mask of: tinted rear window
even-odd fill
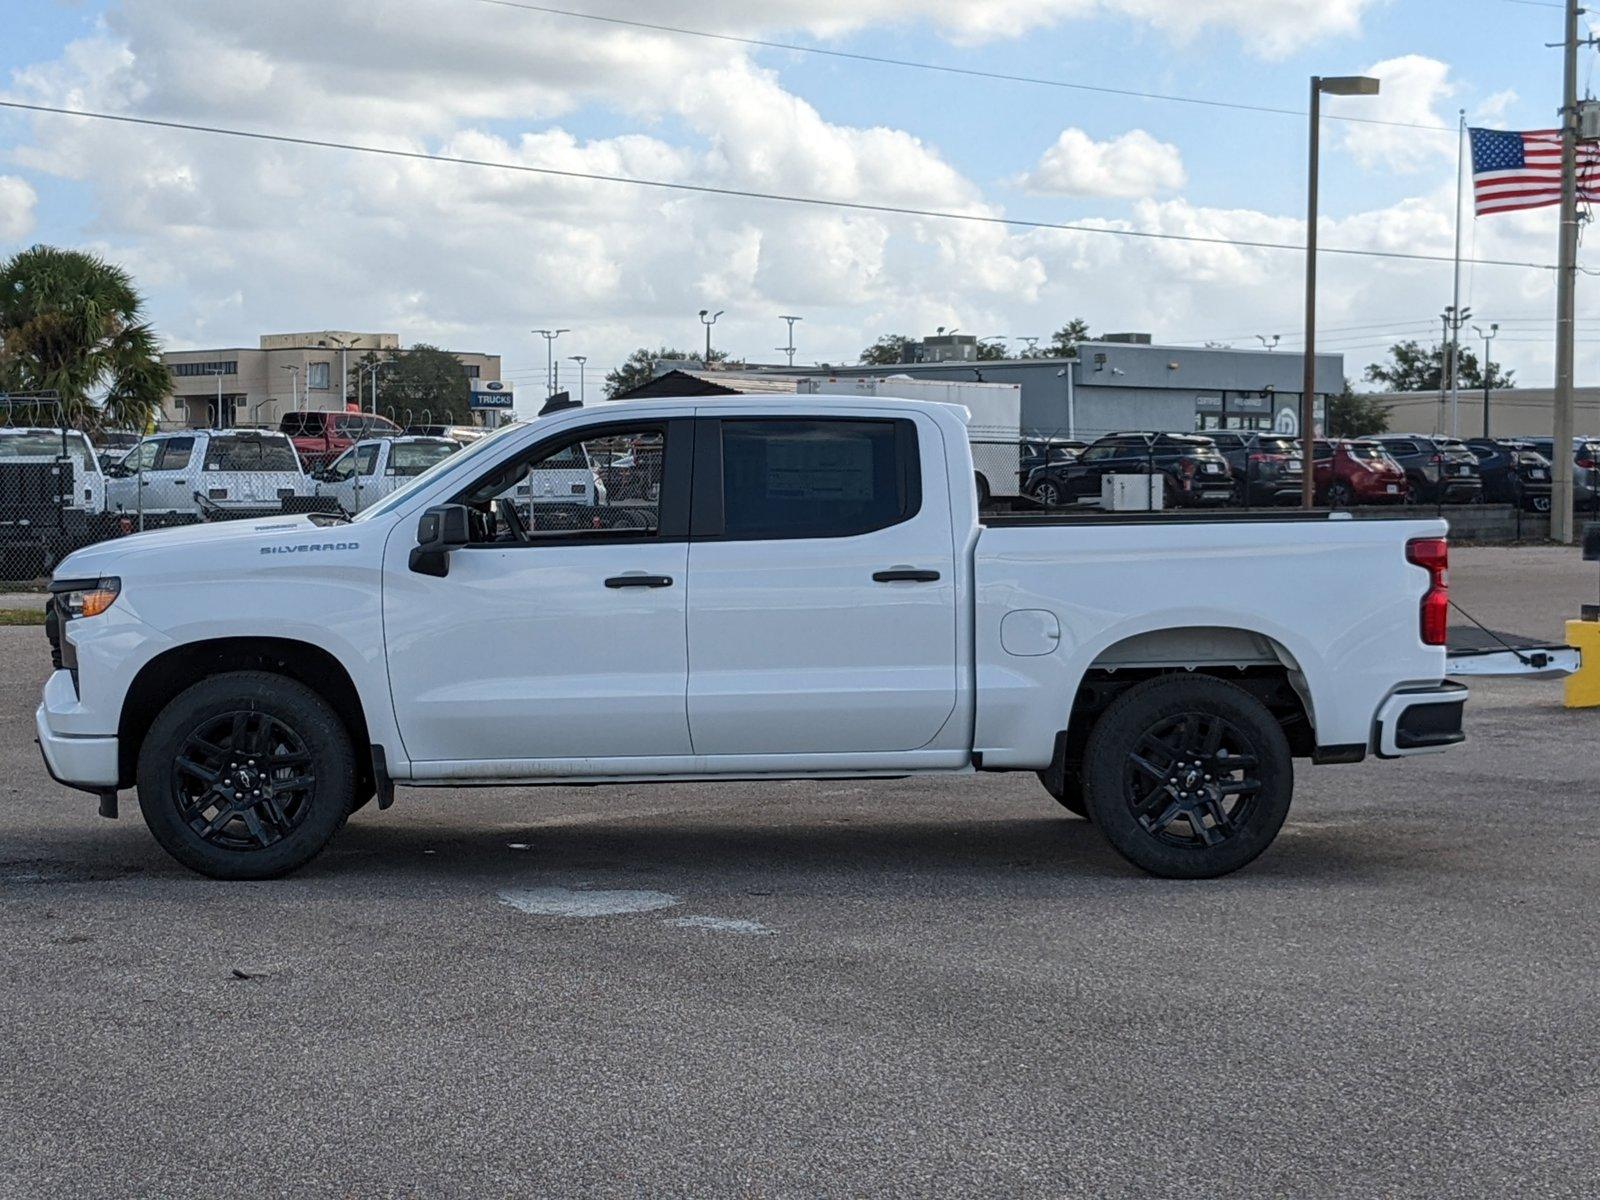
[[[208,444],[203,466],[206,471],[251,471],[294,472],[299,470],[298,459],[293,448],[287,440],[280,438],[228,437],[213,437]]]
[[[1258,439],[1257,446],[1259,452],[1269,454],[1293,455],[1298,454],[1298,445],[1293,439],[1285,437],[1277,438],[1263,438]]]
[[[412,476],[420,473],[453,453],[456,448],[453,444],[425,443],[395,443],[392,448],[390,467],[397,475]]]
[[[290,413],[283,416],[280,422],[280,431],[292,437],[303,436],[321,436],[323,432],[323,413]]]
[[[724,516],[726,535],[731,538],[813,538],[850,536],[886,527],[912,516],[921,495],[909,482],[918,465],[914,429],[909,422],[885,420],[724,420],[722,427]]]

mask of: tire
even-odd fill
[[[1353,493],[1347,484],[1336,482],[1330,486],[1328,493],[1328,502],[1331,507],[1338,509],[1351,508],[1354,503]]]
[[[1214,678],[1187,674],[1153,679],[1128,690],[1105,711],[1092,730],[1086,747],[1084,772],[1088,812],[1115,849],[1132,864],[1155,876],[1179,879],[1215,878],[1246,866],[1272,843],[1287,816],[1293,793],[1293,767],[1287,740],[1274,716],[1247,691]]]
[[[975,481],[977,500],[980,508],[988,505],[991,501],[991,492],[988,482],[982,474],[975,473]]]
[[[177,696],[158,714],[141,747],[137,767],[138,800],[147,826],[160,844],[181,863],[199,873],[216,879],[255,880],[281,877],[305,865],[323,849],[352,811],[356,773],[354,756],[344,724],[322,697],[300,683],[268,672],[234,672],[203,679]],[[245,791],[265,793],[259,801],[245,796]]]
[[[1054,483],[1047,480],[1036,485],[1032,493],[1033,499],[1044,507],[1050,508],[1057,507],[1060,503],[1060,488]]]
[[[1089,819],[1089,814],[1084,795],[1083,779],[1080,772],[1069,767],[1053,765],[1037,772],[1038,779],[1048,793],[1068,811],[1081,818]]]

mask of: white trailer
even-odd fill
[[[968,436],[972,451],[977,491],[981,505],[992,497],[1016,497],[1021,488],[1021,386],[1016,384],[918,379],[905,374],[888,376],[843,376],[799,379],[797,394],[838,396],[887,397],[960,405],[969,409]]]

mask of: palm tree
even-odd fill
[[[53,390],[59,394],[66,424],[83,429],[111,426],[141,430],[148,428],[171,390],[171,378],[161,361],[159,343],[142,316],[143,301],[125,270],[89,253],[38,245],[0,263],[0,390]]]

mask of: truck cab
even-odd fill
[[[459,449],[461,444],[444,437],[402,435],[395,437],[368,438],[354,445],[327,467],[313,473],[317,495],[334,498],[345,515],[353,515],[381,499]]]

